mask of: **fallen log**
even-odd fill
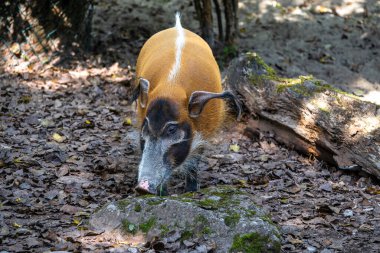
[[[337,89],[323,81],[318,80],[311,76],[301,76],[297,78],[286,78],[278,77],[273,69],[268,66],[256,53],[248,53],[232,61],[226,72],[225,85],[239,96],[243,105],[251,116],[248,122],[248,126],[256,131],[268,131],[273,132],[276,140],[307,155],[311,155],[341,169],[348,169],[352,170],[359,169],[380,178],[380,106],[369,102],[363,101],[360,98]]]

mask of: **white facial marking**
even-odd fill
[[[169,81],[171,81],[175,78],[179,71],[181,63],[181,60],[182,50],[185,43],[185,36],[183,27],[181,26],[180,15],[177,11],[176,16],[176,23],[175,27],[177,31],[176,46],[175,61],[169,74],[169,78],[168,76]]]
[[[194,152],[197,149],[205,145],[206,143],[205,139],[204,141],[202,135],[198,132],[194,132],[193,141],[192,139],[191,149],[190,153]]]

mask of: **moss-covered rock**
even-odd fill
[[[130,198],[106,205],[91,217],[90,223],[94,229],[114,233],[118,230],[122,236],[130,237],[145,235],[147,240],[159,237],[164,240],[167,236],[172,240],[176,240],[185,248],[183,241],[197,238],[197,242],[215,242],[217,252],[256,252],[250,248],[261,249],[265,252],[279,252],[280,239],[278,229],[258,206],[253,203],[249,195],[233,187],[214,187],[205,189],[197,193],[187,193],[179,196],[159,197],[155,196]],[[243,242],[251,247],[242,247]],[[174,230],[178,236],[173,239]]]

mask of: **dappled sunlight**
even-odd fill
[[[133,73],[130,66],[126,68],[120,67],[119,63],[115,62],[110,68],[103,67],[79,65],[72,68],[64,68],[56,67],[51,64],[43,66],[39,71],[35,71],[27,67],[23,68],[8,69],[6,73],[1,76],[4,78],[14,78],[24,85],[32,89],[51,91],[55,91],[65,89],[78,89],[90,86],[98,85],[104,83],[112,83],[129,84],[133,77]]]
[[[365,138],[368,134],[370,134],[374,131],[380,127],[380,116],[358,116],[352,118],[347,126],[346,130],[349,137],[350,136],[353,140],[357,140],[361,138]]]
[[[369,101],[376,104],[380,105],[380,91],[372,91],[374,90],[370,91],[366,94],[362,96],[365,101]],[[380,84],[379,85],[380,87]]]
[[[101,244],[105,247],[121,248],[130,247],[136,247],[144,245],[147,241],[145,233],[138,232],[134,235],[127,233],[123,233],[117,229],[113,231],[108,231],[98,234],[90,236],[85,236],[86,232],[82,232],[82,236],[77,239],[89,248],[94,247],[98,247],[98,249]],[[62,235],[66,237],[71,235],[70,234],[66,235]]]
[[[316,77],[347,92],[356,94],[364,100],[378,103],[372,94],[367,94],[378,89],[380,77],[380,72],[374,69],[378,69],[379,61],[377,56],[379,43],[378,25],[380,20],[380,4],[369,1],[325,1],[321,0],[311,1],[263,1],[241,0],[239,10],[241,16],[239,20],[241,36],[239,42],[240,50],[245,51],[254,50],[282,76],[289,77],[311,74]]]

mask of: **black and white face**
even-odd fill
[[[157,99],[152,101],[147,109],[146,117],[142,125],[140,141],[143,154],[139,167],[138,176],[138,183],[136,190],[143,193],[159,194],[169,179],[173,171],[178,167],[188,158],[191,151],[192,141],[192,132],[191,125],[186,122],[179,122],[179,112],[177,104],[167,99]]]

